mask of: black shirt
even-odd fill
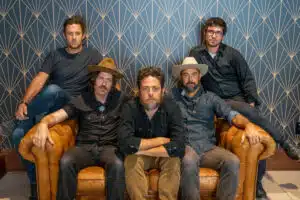
[[[150,121],[143,107],[140,102],[139,98],[137,98],[128,102],[123,106],[121,116],[122,120],[121,124],[119,128],[119,136],[120,150],[125,156],[127,155],[136,153],[138,150],[140,145],[141,139],[153,138],[158,137],[165,137],[170,138],[171,141],[167,144],[163,145],[166,149],[169,155],[172,156],[183,157],[185,148],[185,140],[183,129],[183,125],[180,110],[175,101],[169,97],[165,97],[162,103]]]
[[[208,73],[201,78],[202,85],[206,90],[211,91],[215,93],[219,96],[224,99],[231,99],[251,103],[255,102],[255,105],[259,105],[260,103],[257,91],[255,80],[251,71],[249,68],[247,63],[241,54],[235,49],[225,44],[221,43],[220,47],[215,57],[213,59],[208,52],[205,46],[198,46],[194,48],[190,51],[190,56],[194,56],[198,63],[208,64]]]
[[[79,130],[76,136],[76,145],[90,147],[94,146],[111,145],[117,146],[117,128],[120,123],[120,119],[121,105],[129,99],[120,92],[114,90],[109,93],[105,105],[96,100],[94,93],[90,91],[86,92],[79,96],[73,99],[66,105],[62,108],[67,112],[69,118],[77,117],[79,121]]]
[[[60,87],[65,91],[71,96],[76,96],[78,95],[87,89],[89,79],[89,75],[87,65],[95,65],[99,63],[102,57],[95,49],[89,48],[85,48],[80,52],[76,54],[69,54],[64,48],[60,48],[55,51],[50,53],[46,58],[39,72],[44,72],[50,75],[49,79],[49,83],[58,85]]]

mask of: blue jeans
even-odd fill
[[[40,120],[42,116],[44,116],[49,113],[53,112],[59,109],[64,105],[70,100],[70,96],[65,92],[58,86],[53,84],[45,87],[33,100],[27,107],[27,115],[28,119],[24,120],[17,121],[16,126],[12,134],[12,141],[17,151],[20,143],[22,139],[29,130]],[[36,184],[35,164],[26,160],[21,157],[23,163],[27,171],[28,176],[31,184]]]

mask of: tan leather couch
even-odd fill
[[[70,120],[57,125],[50,129],[50,133],[55,143],[54,147],[47,143],[45,152],[33,146],[31,137],[35,130],[35,126],[26,134],[19,147],[19,151],[24,158],[33,162],[36,164],[36,169],[38,185],[39,200],[55,200],[56,196],[58,176],[60,158],[70,147],[74,145],[74,140],[77,127],[76,122]],[[236,200],[255,200],[255,186],[258,160],[265,159],[273,154],[275,150],[275,142],[267,133],[258,127],[257,130],[266,137],[260,144],[250,146],[247,139],[241,144],[243,131],[235,127],[229,127],[228,123],[221,119],[217,119],[216,123],[219,145],[231,151],[239,157],[240,161],[240,178],[238,192]],[[105,199],[105,177],[103,168],[94,166],[81,170],[78,176],[78,180],[77,199]],[[219,179],[218,172],[211,169],[201,168],[199,171],[200,178],[201,200],[214,199],[217,184]],[[149,199],[157,199],[157,185],[159,172],[155,170],[147,172],[149,179]]]

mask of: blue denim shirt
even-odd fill
[[[232,110],[230,106],[223,100],[212,92],[207,92],[201,87],[194,97],[188,97],[184,89],[178,88],[174,88],[172,91],[173,98],[175,99],[179,106],[181,110],[183,118],[186,139],[187,145],[191,146],[199,155],[203,154],[205,152],[211,150],[215,146],[216,142],[215,130],[214,121],[214,116],[221,117],[227,119],[231,124],[231,120],[239,113]]]

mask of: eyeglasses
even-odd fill
[[[223,36],[223,32],[221,31],[208,30],[206,31],[209,36],[213,36],[215,34],[217,36]]]
[[[114,81],[110,78],[99,77],[97,78],[101,83],[110,84]]]

